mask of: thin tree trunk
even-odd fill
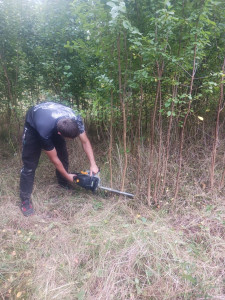
[[[138,159],[137,176],[137,194],[139,194],[140,190],[140,179],[142,163],[141,146],[141,135],[142,121],[141,123],[142,118],[142,114],[143,98],[143,87],[141,83],[140,88],[140,103],[139,108],[138,125],[138,140],[137,149]]]
[[[124,189],[125,181],[127,166],[127,162],[128,160],[127,155],[126,130],[127,132],[126,111],[124,95],[124,92],[122,92],[122,81],[121,62],[121,57],[120,38],[120,33],[118,36],[117,42],[118,60],[118,65],[119,93],[119,97],[121,106],[123,122],[123,137],[124,155],[124,164],[122,177],[121,182],[121,191],[125,190]]]
[[[225,57],[224,60],[222,68],[223,75],[222,75],[220,87],[220,97],[218,103],[217,115],[215,131],[215,135],[212,152],[211,165],[210,180],[210,184],[211,190],[214,186],[214,181],[215,169],[215,165],[217,150],[218,141],[219,133],[219,123],[221,108],[222,103],[224,95],[224,84],[223,84],[225,64]],[[224,179],[224,175],[225,171],[224,169],[220,185],[221,186],[222,184]]]
[[[153,200],[154,204],[158,204],[158,188],[160,173],[161,158],[162,152],[162,123],[161,112],[159,112],[159,146],[157,153],[158,151],[158,158],[156,170],[155,182],[154,187],[154,191]],[[161,110],[162,99],[161,90],[161,82],[159,79],[159,85],[160,83],[159,90],[159,111]],[[161,73],[159,69],[159,64],[158,67],[158,75],[160,79],[161,77]]]
[[[172,124],[173,116],[174,106],[174,102],[172,102],[171,113],[170,118],[169,116],[169,121],[167,133],[166,149],[166,153],[164,169],[162,179],[162,183],[161,196],[163,195],[167,181],[167,175],[168,164],[170,148],[170,140]],[[174,86],[172,95],[172,99],[174,99],[176,97],[177,93],[177,86]]]
[[[189,99],[187,112],[184,119],[183,126],[181,131],[181,135],[179,151],[179,166],[177,175],[176,180],[175,190],[174,203],[178,195],[179,190],[180,176],[183,158],[183,147],[184,141],[185,127],[191,108],[191,100],[193,85],[195,73],[196,61],[196,56],[197,46],[195,43],[194,49],[193,66],[191,80],[189,94]],[[197,41],[197,36],[195,36],[195,41]]]
[[[7,87],[8,95],[8,99],[11,103],[12,105],[13,103],[13,99],[12,88],[9,77],[8,76],[7,70],[4,64],[3,59],[0,53],[0,59],[1,63],[4,73],[5,79],[6,77]],[[8,105],[9,112],[8,110],[9,116],[11,115],[11,111],[9,107]]]
[[[109,151],[109,159],[110,175],[110,187],[112,188],[113,183],[112,178],[112,153],[113,137],[113,91],[111,88],[111,111],[110,128],[110,134]]]
[[[151,189],[152,169],[153,161],[154,137],[155,123],[157,106],[160,90],[161,83],[160,85],[160,80],[158,80],[157,87],[157,89],[155,101],[153,114],[152,119],[152,123],[150,136],[149,151],[149,168],[148,179],[147,196],[147,200],[149,207],[151,204],[151,195],[152,187]],[[162,75],[162,72],[161,73]]]

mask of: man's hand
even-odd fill
[[[97,174],[99,171],[99,169],[96,164],[92,166],[91,164],[90,169],[90,176]]]
[[[74,174],[68,174],[66,179],[70,182],[73,182],[74,180],[74,176],[77,176]]]

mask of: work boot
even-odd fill
[[[28,200],[26,200],[21,203],[21,207],[20,207],[22,212],[24,216],[29,216],[34,214],[33,206],[32,205],[30,201]]]

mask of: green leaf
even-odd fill
[[[111,11],[111,15],[113,19],[116,19],[119,14],[118,7],[116,6],[117,7],[113,7]]]
[[[70,68],[71,70],[71,66],[67,65],[63,67],[65,68],[64,69],[68,71]]]
[[[135,34],[142,35],[139,30],[135,27],[133,27],[132,32],[132,34]]]
[[[171,6],[171,5],[170,1],[166,0],[165,3],[166,6]]]
[[[127,29],[131,30],[132,28],[130,22],[126,20],[123,20],[123,26],[126,30]]]
[[[189,274],[184,274],[183,277],[194,285],[198,284],[197,283],[197,281],[196,277],[194,277]]]
[[[126,13],[126,9],[125,2],[120,2],[119,7],[119,11],[120,11],[124,13]]]
[[[145,223],[147,222],[147,219],[145,217],[141,217],[142,222]]]
[[[108,6],[112,7],[112,8],[116,6],[117,5],[113,2],[110,1],[106,3]]]
[[[85,291],[81,289],[77,295],[77,299],[80,300],[84,300],[85,298],[84,299],[85,295]]]
[[[135,282],[138,286],[140,282],[138,278],[135,278]]]

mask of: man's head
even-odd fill
[[[63,137],[72,138],[76,138],[79,134],[79,132],[77,124],[75,120],[76,119],[65,118],[61,118],[63,119],[58,120],[57,125],[57,129],[58,133],[60,133]]]

